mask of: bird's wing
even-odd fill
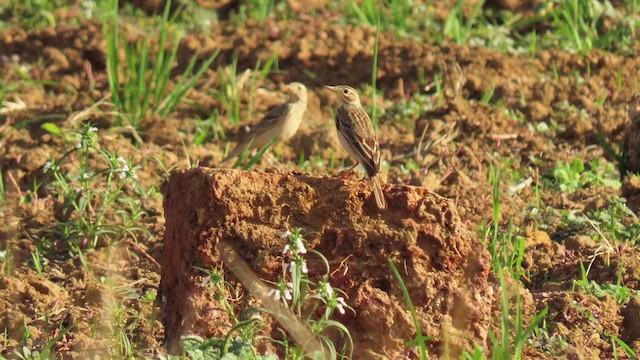
[[[270,110],[259,122],[251,127],[249,134],[255,134],[264,132],[272,128],[285,119],[286,116],[290,109],[290,105],[288,102],[279,105]]]
[[[344,106],[338,108],[336,112],[336,125],[354,151],[359,157],[358,161],[364,166],[367,173],[370,177],[376,174],[380,171],[380,151],[378,142],[370,119],[366,112],[360,107],[348,107]]]

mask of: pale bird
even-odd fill
[[[303,84],[296,82],[287,84],[287,89],[290,96],[288,101],[275,107],[270,111],[256,124],[251,127],[248,133],[244,135],[236,146],[223,161],[223,163],[237,156],[250,149],[257,148],[261,148],[268,144],[271,140],[276,139],[283,142],[288,140],[295,135],[300,125],[305,111],[307,107],[307,89]]]
[[[380,149],[372,123],[368,115],[362,106],[357,91],[350,86],[342,85],[335,86],[326,86],[326,88],[334,92],[339,100],[339,104],[335,112],[335,122],[339,141],[341,145],[345,150],[357,163],[362,164],[371,183],[377,204],[380,209],[386,208],[386,202],[381,185],[380,172]]]

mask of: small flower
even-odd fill
[[[204,288],[205,287],[209,284],[211,280],[211,276],[205,276],[203,280],[200,282],[199,286]]]
[[[308,273],[308,269],[306,261],[303,260],[301,264],[301,269],[302,273]]]
[[[345,308],[343,307],[347,306],[347,305],[343,297],[337,297],[336,300],[337,301],[336,308],[340,313],[344,315],[345,313]]]
[[[89,128],[88,131],[90,133],[96,133],[98,130],[98,128],[94,126],[93,126]]]
[[[43,168],[43,170],[45,173],[52,169],[53,165],[53,162],[50,160],[48,160],[45,164]]]
[[[83,147],[83,143],[84,143],[82,140],[80,141],[77,143],[76,142],[75,148],[77,149],[81,149]]]
[[[289,231],[288,230],[284,232],[281,236],[281,238],[287,238],[291,236],[292,235],[294,235]]]
[[[285,289],[284,292],[284,298],[289,301],[293,299],[292,298],[291,291],[289,289]]]
[[[286,254],[290,249],[290,245],[287,243],[284,247],[282,251],[282,255],[286,255]]]
[[[288,268],[292,275],[294,273],[295,269],[295,265],[296,265],[295,261],[292,260],[289,264]]]
[[[307,252],[306,248],[305,248],[301,237],[297,237],[295,241],[296,253],[299,254],[306,254]]]
[[[280,290],[275,288],[271,288],[267,293],[267,296],[272,297],[275,301],[279,301],[281,299],[281,295]]]

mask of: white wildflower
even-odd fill
[[[76,143],[75,148],[77,149],[81,149],[83,146],[83,141],[78,141],[80,142]]]
[[[301,264],[301,269],[302,273],[308,273],[308,269],[306,261],[303,260]]]
[[[281,297],[280,290],[275,288],[272,288],[267,292],[267,296],[272,297],[275,301],[279,301]]]
[[[50,160],[48,160],[45,165],[44,164],[43,170],[45,173],[49,171],[49,169],[50,171],[53,165],[53,162]]]
[[[287,243],[284,247],[282,251],[282,255],[286,255],[286,254],[290,249],[290,245]]]
[[[337,297],[336,300],[337,301],[336,308],[340,313],[341,314],[345,315],[345,306],[347,306],[347,305],[343,297]]]
[[[98,130],[98,128],[94,126],[93,126],[89,128],[88,131],[90,133],[96,133]]]
[[[292,235],[294,235],[289,231],[288,230],[284,232],[281,236],[281,238],[287,238],[291,236]]]
[[[298,254],[306,254],[307,252],[306,248],[305,248],[301,237],[298,237],[295,242],[296,252]]]

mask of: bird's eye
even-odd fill
[[[344,90],[343,91],[343,92],[345,95],[349,93],[349,91],[350,90],[346,89]]]

